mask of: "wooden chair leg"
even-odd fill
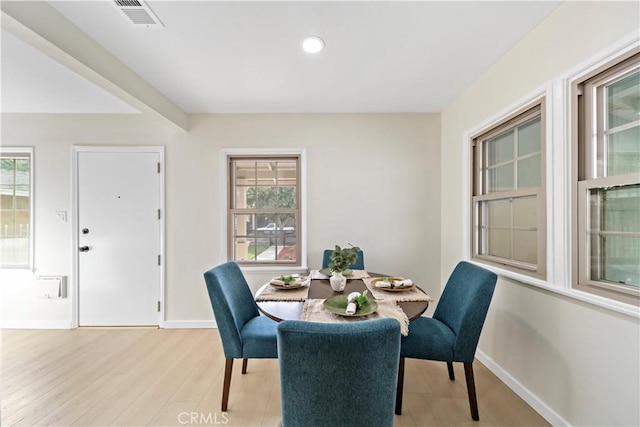
[[[479,421],[479,416],[477,402],[472,362],[466,363],[465,361],[464,365],[465,375],[467,386],[468,395],[471,413],[472,419],[475,421]]]
[[[453,362],[446,362],[447,364],[448,372],[450,380],[455,380],[455,375],[453,366]]]
[[[246,374],[247,370],[248,359],[247,358],[243,358],[242,370],[242,374]]]
[[[401,415],[402,411],[403,388],[404,378],[405,357],[400,357],[399,362],[398,376],[396,396],[395,413],[397,415]]]
[[[224,413],[227,411],[230,386],[234,358],[226,358],[225,369],[223,385],[222,402],[221,409]]]

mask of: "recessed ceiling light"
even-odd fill
[[[314,36],[309,36],[304,39],[302,43],[303,50],[308,53],[314,54],[320,52],[324,47],[324,41],[320,37]]]

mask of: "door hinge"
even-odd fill
[[[159,301],[157,301],[157,311],[160,312],[161,310],[161,302]]]
[[[157,219],[160,220],[161,218],[161,211],[159,208],[157,211]]]
[[[161,171],[161,166],[159,162],[157,164],[157,173],[159,174]]]
[[[158,264],[160,267],[161,263],[161,255],[158,255]]]

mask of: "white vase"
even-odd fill
[[[347,280],[347,279],[343,274],[343,273],[338,271],[334,271],[331,276],[329,280],[332,288],[335,292],[343,292],[345,288]]]

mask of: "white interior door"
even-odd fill
[[[161,201],[160,194],[161,190],[159,168],[159,152],[82,152],[77,152],[77,196],[78,216],[77,220],[78,264],[78,326],[103,326],[158,325],[160,318],[159,308],[161,281],[160,255],[161,251],[160,207]]]

